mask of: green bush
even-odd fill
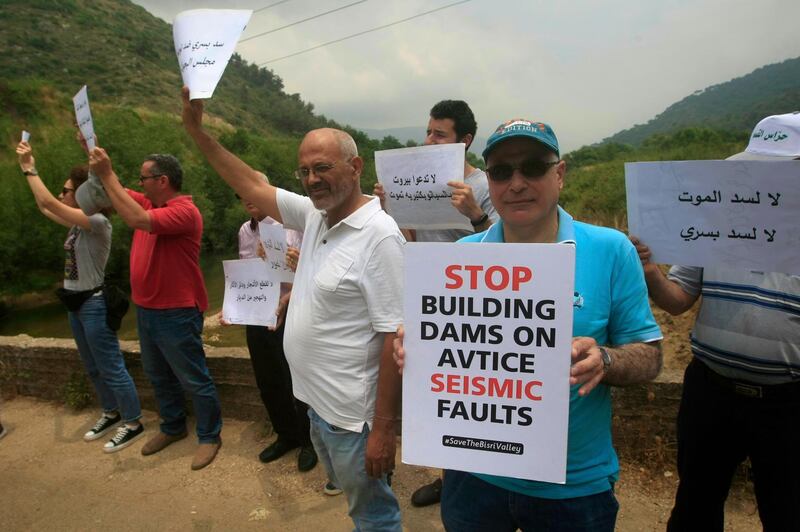
[[[64,386],[62,392],[63,399],[65,404],[75,410],[81,410],[90,405],[93,401],[93,396],[86,377],[83,372],[72,372],[69,379]]]

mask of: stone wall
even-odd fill
[[[0,337],[0,388],[5,396],[24,395],[65,402],[65,388],[70,379],[85,374],[82,364],[73,340],[32,338],[25,335],[11,337]],[[208,366],[215,381],[222,404],[223,415],[236,418],[251,420],[264,419],[266,414],[258,393],[248,355],[245,348],[207,348]],[[139,392],[143,408],[157,410],[153,390],[143,371],[137,342],[121,342],[126,364]]]
[[[681,392],[681,375],[665,373],[653,383],[614,389],[613,427],[615,444],[621,459],[646,464],[674,463],[675,445],[675,420]],[[0,390],[6,396],[25,395],[63,402],[65,387],[73,375],[83,375],[83,368],[73,341],[60,339],[39,339],[21,335],[14,337],[0,337]],[[249,420],[265,419],[266,415],[253,377],[251,365],[245,348],[207,348],[208,364],[218,389],[224,416]],[[133,342],[121,342],[126,363],[139,391],[143,407],[156,411],[152,388],[143,372],[137,344]]]

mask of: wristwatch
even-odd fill
[[[34,168],[33,168],[29,170],[23,170],[23,174],[26,176],[38,176],[38,171]]]
[[[600,350],[603,366],[603,373],[607,373],[610,368],[612,364],[612,360],[610,355],[604,347],[598,346],[599,352]]]
[[[482,216],[476,220],[470,220],[470,222],[473,227],[477,227],[481,225],[487,221],[489,217],[487,213],[484,212]]]

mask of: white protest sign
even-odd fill
[[[84,85],[73,98],[76,121],[80,131],[86,142],[88,150],[92,150],[96,146],[96,143],[92,117],[90,109],[87,90],[87,86]]]
[[[375,152],[375,162],[378,181],[383,185],[386,199],[386,208],[401,228],[413,229],[473,229],[468,219],[454,208],[451,203],[452,189],[446,185],[448,181],[463,181],[465,153],[465,145],[461,143],[424,146],[380,151]]]
[[[180,12],[173,21],[173,39],[184,85],[189,87],[191,99],[210,98],[219,82],[238,41],[252,14],[251,10],[205,9],[199,9]]]
[[[28,131],[23,130],[21,136],[21,141],[24,142],[29,142],[31,135]]]
[[[800,275],[800,233],[797,229],[800,216],[800,161],[744,161],[700,161],[629,163],[625,165],[629,232],[637,237],[652,250],[652,262],[693,266],[727,265],[738,268]]]
[[[406,354],[403,382],[402,457],[404,463],[559,483],[566,481],[567,440],[573,307],[575,248],[568,244],[469,244],[413,243],[405,246],[404,346]]]
[[[259,223],[259,233],[261,243],[266,255],[266,263],[277,281],[291,283],[294,279],[294,273],[286,263],[285,256],[286,258],[287,245],[286,230],[282,224],[272,223],[267,223],[263,221]]]
[[[228,260],[223,261],[225,287],[222,317],[229,323],[236,324],[276,326],[276,312],[280,295],[280,282],[275,280],[273,274],[261,258],[254,259]]]

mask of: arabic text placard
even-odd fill
[[[469,220],[452,206],[452,191],[447,184],[448,180],[463,182],[465,147],[463,143],[424,146],[386,150],[375,152],[375,162],[378,181],[383,185],[386,198],[386,208],[401,228],[416,229],[462,229],[473,230]]]
[[[625,164],[629,230],[651,249],[653,262],[694,266],[728,265],[761,271],[800,274],[800,234],[797,229],[800,215],[800,161],[702,161],[629,163]]]
[[[276,312],[280,295],[280,280],[275,278],[273,271],[268,267],[265,261],[259,258],[254,259],[224,260],[223,264],[225,283],[225,288],[223,306],[223,319],[232,324],[239,324],[272,326],[276,325]]]
[[[178,13],[173,22],[173,40],[184,85],[189,87],[191,99],[211,98],[234,50],[241,34],[244,30],[252,14],[252,10],[206,9],[197,9]]]
[[[77,125],[86,142],[87,147],[90,151],[96,146],[96,142],[92,116],[89,104],[87,86],[84,85],[73,98],[74,109]]]
[[[263,221],[259,223],[259,229],[260,241],[266,255],[265,261],[276,278],[283,282],[291,283],[294,279],[294,273],[286,263],[286,252],[288,247],[286,230],[282,224],[272,223],[268,223]]]

